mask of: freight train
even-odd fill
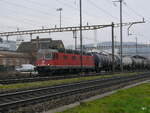
[[[39,74],[48,74],[59,73],[72,72],[77,73],[81,71],[81,58],[80,51],[71,50],[59,49],[40,49],[37,56],[36,66],[36,70],[37,70]],[[112,71],[112,56],[111,54],[92,52],[86,53],[88,52],[83,52],[82,61],[82,71],[85,72],[90,72],[94,71],[98,72],[105,71]],[[133,70],[150,69],[150,62],[147,58],[140,56],[135,56],[129,57],[131,56],[126,56],[122,58],[123,62],[123,66],[125,70]],[[119,71],[120,67],[120,57],[116,55],[115,54],[114,61],[114,68]]]

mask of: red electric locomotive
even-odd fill
[[[41,74],[51,74],[56,73],[73,72],[80,72],[81,68],[80,56],[80,52],[79,51],[67,50],[62,50],[46,49],[41,49],[43,50],[39,50],[37,57],[38,56],[36,63],[36,70]],[[95,67],[94,62],[94,57],[89,53],[83,53],[82,60],[83,58],[83,71],[87,71],[86,72],[90,71],[94,71]]]

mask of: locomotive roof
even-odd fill
[[[64,49],[40,49],[39,52],[55,52],[68,53],[76,54],[80,54],[80,51],[78,50]],[[83,51],[83,55],[92,55],[92,53],[87,52]]]
[[[44,53],[45,52],[58,52],[58,50],[54,49],[41,49],[37,52],[43,53],[42,52]]]
[[[66,49],[59,49],[59,52],[71,53],[76,54],[80,54],[82,52],[80,50],[76,50]],[[84,51],[83,50],[83,55],[92,55],[92,53]]]

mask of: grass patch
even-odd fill
[[[102,78],[106,78],[116,76],[122,76],[120,75],[126,76],[130,76],[140,74],[138,71],[138,73],[136,72],[134,73],[127,73],[117,74],[111,75],[95,76],[85,77],[73,78],[69,79],[57,80],[51,80],[39,82],[23,83],[14,84],[6,85],[0,85],[0,91],[10,90],[25,89],[33,88],[42,87],[56,85],[67,83],[77,82],[87,80],[92,80]]]
[[[99,99],[91,102],[83,103],[81,105],[66,111],[62,112],[63,113],[150,113],[150,83],[145,83],[147,84],[140,85],[133,88],[128,89],[124,90],[120,90],[116,93],[112,95],[102,98],[104,99]]]

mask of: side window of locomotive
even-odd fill
[[[45,56],[45,59],[52,59],[52,54],[51,53],[47,53]]]
[[[53,59],[58,59],[58,54],[56,53],[53,54]]]
[[[64,56],[64,60],[67,60],[67,56]]]
[[[76,60],[78,58],[76,56],[72,56],[72,60]]]

